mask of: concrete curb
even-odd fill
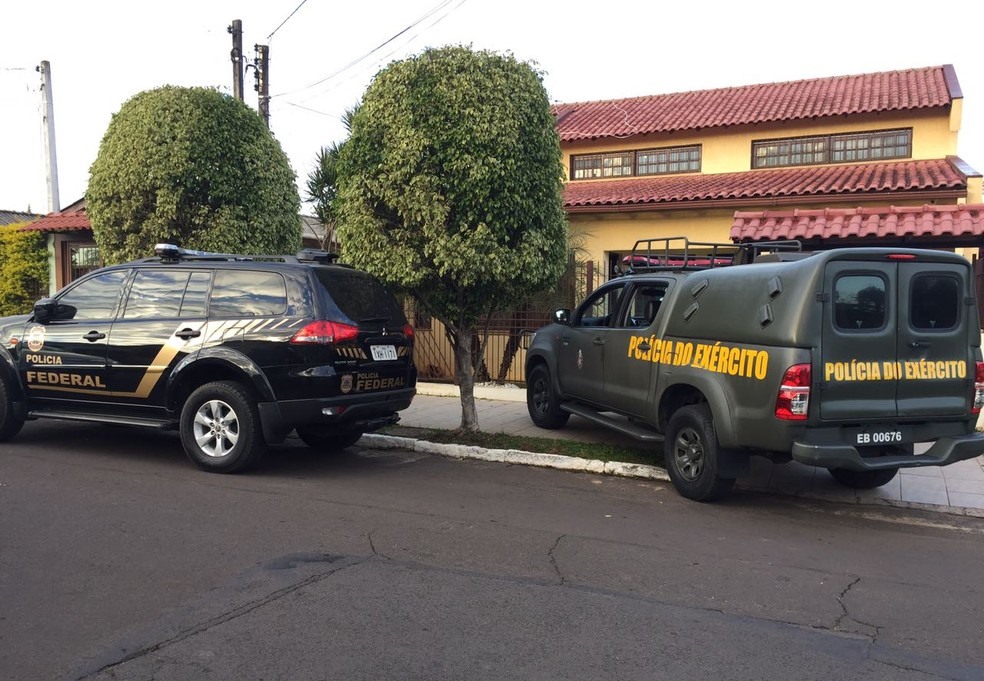
[[[656,466],[619,462],[608,462],[561,455],[529,452],[518,450],[502,450],[454,444],[435,443],[411,438],[372,434],[365,434],[359,443],[379,449],[392,449],[396,448],[460,459],[473,459],[501,463],[536,466],[571,471],[578,471],[624,477],[669,481],[669,477],[665,470]]]
[[[413,438],[375,434],[366,434],[359,441],[360,445],[377,449],[399,449],[459,459],[467,459],[550,468],[561,470],[670,482],[670,478],[664,469],[654,466],[621,462],[606,462],[569,456],[513,450],[502,450],[456,444],[434,443]],[[910,510],[925,511],[965,517],[984,518],[984,510],[975,508],[945,506],[891,499],[866,499],[853,502],[854,506],[875,508],[883,506]],[[799,493],[778,495],[803,501],[848,504],[852,502],[815,497]],[[756,493],[776,496],[777,492],[754,486],[744,487],[739,483],[737,488]]]

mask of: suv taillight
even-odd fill
[[[402,329],[405,336],[409,339],[414,338],[415,332],[413,327],[409,324],[405,324]]]
[[[976,362],[974,400],[971,413],[975,414],[979,414],[984,406],[984,362]]]
[[[806,420],[808,416],[811,376],[811,364],[798,364],[788,368],[783,377],[776,402],[775,415],[779,420]]]
[[[290,340],[290,344],[320,344],[324,345],[357,339],[359,332],[358,327],[351,325],[323,320],[319,320],[308,324],[297,332]]]

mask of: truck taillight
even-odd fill
[[[806,420],[808,416],[811,379],[811,364],[799,364],[790,367],[786,370],[781,383],[776,403],[775,414],[778,419],[785,420]]]
[[[975,414],[979,414],[984,406],[984,362],[976,362],[974,400],[971,413]]]
[[[358,327],[343,323],[320,320],[308,324],[297,332],[290,340],[290,344],[316,344],[327,345],[357,339],[359,332]]]

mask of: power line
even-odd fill
[[[309,85],[296,90],[278,93],[271,97],[276,97],[293,94],[316,87],[338,76],[366,59],[441,10],[454,2],[456,0],[443,0],[439,4],[391,37],[368,52],[354,60],[335,72]],[[442,19],[466,0],[459,0],[458,5],[440,18]]]
[[[299,9],[308,1],[306,0],[301,0],[300,4],[280,23],[267,37],[268,42],[278,30],[286,24],[289,19],[294,16]]]

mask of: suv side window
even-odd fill
[[[586,300],[577,310],[571,322],[571,326],[578,327],[610,327],[616,325],[615,316],[618,312],[619,304],[625,289],[625,284],[606,287],[597,291]]]
[[[955,328],[959,321],[960,297],[960,286],[958,280],[951,276],[936,274],[916,275],[912,281],[910,299],[911,303],[910,322],[913,328],[924,330],[943,330]]]
[[[136,319],[204,316],[207,288],[210,277],[209,273],[184,270],[143,269],[137,271],[132,282],[122,318],[127,319]]]
[[[833,300],[835,326],[843,330],[863,330],[880,329],[885,325],[887,316],[886,308],[887,298],[885,279],[875,274],[855,274],[838,277],[834,283]]]
[[[78,284],[57,299],[57,309],[53,319],[60,321],[108,320],[113,318],[118,304],[122,287],[128,273],[128,270],[117,270],[95,276]]]
[[[209,304],[209,317],[273,316],[285,314],[287,307],[286,283],[282,275],[276,272],[233,270],[217,270]]]

